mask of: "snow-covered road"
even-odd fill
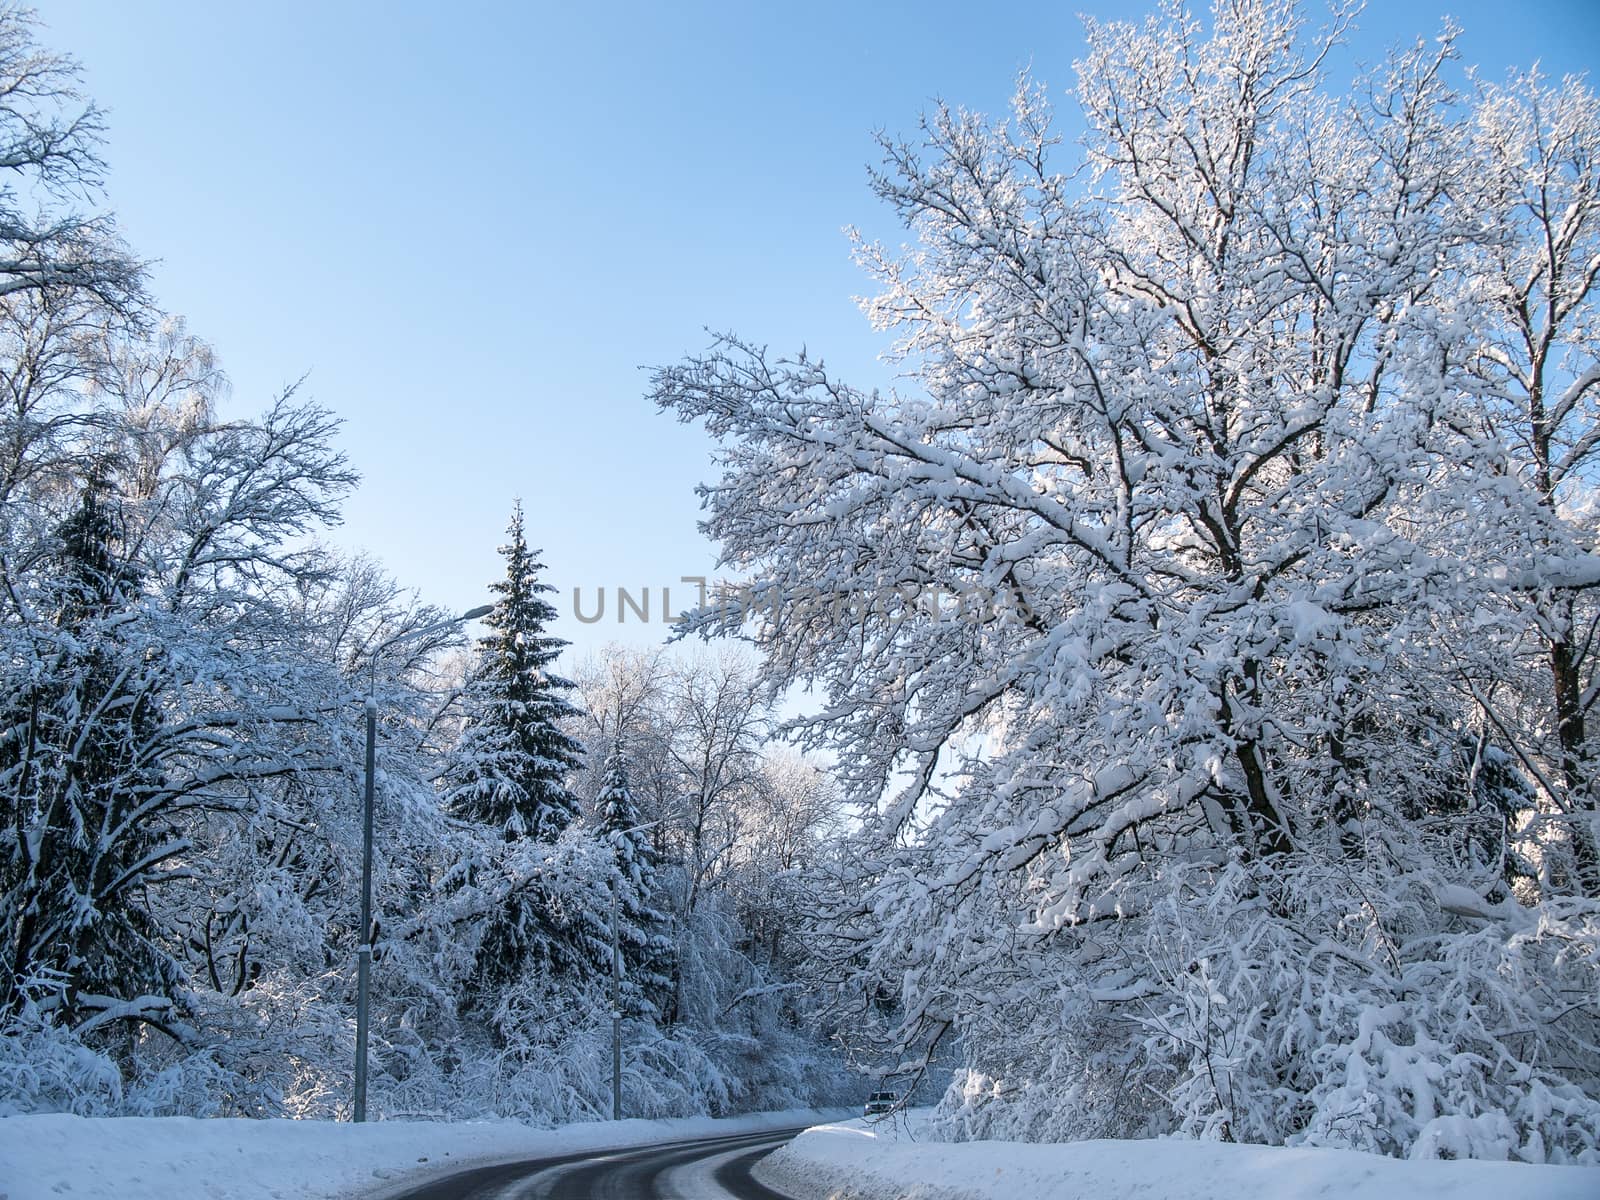
[[[429,1186],[468,1174],[500,1172],[501,1179],[524,1178],[531,1160],[604,1161],[612,1164],[600,1177],[634,1170],[633,1153],[649,1160],[699,1143],[707,1145],[654,1173],[666,1195],[705,1195],[699,1180],[727,1165],[719,1159],[745,1146],[735,1158],[772,1148],[801,1128],[847,1115],[837,1110],[793,1110],[723,1119],[699,1118],[605,1121],[541,1130],[511,1121],[471,1122],[378,1121],[360,1125],[322,1121],[168,1118],[86,1118],[61,1114],[0,1118],[0,1200],[210,1200],[394,1200],[409,1195],[473,1194],[458,1190],[426,1191]]]
[[[698,1139],[602,1153],[573,1155],[475,1168],[436,1179],[420,1186],[386,1194],[381,1200],[496,1200],[513,1194],[519,1200],[790,1200],[787,1196],[758,1182],[749,1174],[753,1163],[801,1132],[803,1127]]]

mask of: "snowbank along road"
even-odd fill
[[[383,1194],[384,1200],[556,1200],[792,1200],[755,1180],[750,1173],[754,1163],[804,1130],[804,1125],[789,1128],[678,1141],[611,1151],[590,1152],[472,1168]]]

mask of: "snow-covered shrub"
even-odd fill
[[[1077,1037],[1062,1033],[1047,1054],[1017,1054],[1017,1047],[999,1050],[984,1041],[981,1060],[994,1074],[971,1067],[959,1067],[936,1105],[931,1126],[938,1135],[952,1141],[985,1140],[1064,1141],[1100,1138],[1148,1138],[1171,1132],[1171,1114],[1160,1091],[1151,1091],[1153,1071],[1130,1069],[1126,1047],[1110,1038],[1096,1038],[1087,1027],[1096,1016],[1107,1024],[1124,1024],[1116,1015],[1085,1008]]]
[[[40,1015],[36,1009],[26,1009],[0,1032],[0,1116],[67,1111],[82,1116],[246,1115],[243,1111],[227,1106],[226,1097],[250,1086],[237,1072],[221,1064],[210,1047],[176,1044],[160,1034],[144,1034],[123,1061],[63,1026]]]
[[[1531,909],[1473,903],[1441,886],[1429,896],[1425,885],[1416,910],[1425,920],[1397,937],[1393,969],[1378,961],[1338,989],[1332,980],[1309,1035],[1321,1039],[1311,1050],[1310,1121],[1289,1140],[1425,1157],[1515,1158],[1533,1162],[1600,1162],[1600,1076],[1594,1053],[1600,1042],[1600,903],[1554,898]],[[1441,913],[1429,900],[1469,915]]]
[[[604,980],[578,986],[527,976],[505,991],[495,1020],[503,1033],[493,1044],[478,1039],[462,1045],[463,1063],[435,1102],[435,1110],[454,1116],[495,1116],[513,1118],[543,1126],[608,1118],[611,1112],[611,1005]],[[653,1118],[739,1111],[746,1107],[783,1107],[761,1103],[733,1107],[725,1065],[701,1043],[705,1037],[684,1026],[665,1032],[649,1021],[628,1019],[622,1025],[622,1087],[624,1111],[630,1116]],[[403,1085],[385,1084],[382,1101],[385,1112],[420,1111],[414,1093]],[[739,1085],[759,1102],[765,1097],[759,1079]]]
[[[42,1112],[68,1112],[84,1116],[120,1114],[124,1082],[116,1064],[104,1054],[84,1044],[69,1031],[42,1020],[35,1012],[26,1012],[0,1033],[0,1116]]]
[[[968,1058],[987,1067],[959,1074],[939,1108],[937,1125],[949,1137],[1015,1137],[1033,1140],[1169,1133],[1243,1141],[1344,1147],[1410,1157],[1466,1157],[1600,1163],[1600,1087],[1594,1052],[1600,1033],[1600,903],[1560,898],[1532,908],[1489,902],[1394,861],[1300,861],[1257,869],[1234,862],[1217,869],[1173,868],[1162,873],[1160,897],[1127,950],[1060,977],[1051,1002],[1003,1010],[1014,1031],[995,1021],[968,1028]]]

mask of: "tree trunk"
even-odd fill
[[[1561,757],[1561,777],[1565,792],[1574,864],[1574,886],[1586,897],[1600,897],[1600,855],[1586,817],[1594,809],[1594,800],[1588,784],[1585,756],[1585,722],[1582,706],[1579,652],[1570,640],[1572,600],[1564,597],[1560,603],[1561,633],[1549,639],[1549,660],[1552,677]]]

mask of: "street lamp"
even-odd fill
[[[363,848],[360,941],[358,948],[358,979],[356,1048],[353,1115],[354,1122],[365,1122],[367,1093],[370,977],[373,935],[372,882],[374,816],[374,782],[376,727],[375,671],[378,656],[392,645],[488,615],[493,609],[493,605],[483,605],[456,616],[396,635],[379,644],[369,655],[369,686],[365,701],[365,775],[363,813]]]
[[[611,992],[612,1054],[612,1100],[613,1120],[621,1120],[621,1022],[623,1017],[620,992],[622,975],[622,964],[618,928],[618,888],[614,885],[612,889],[611,908],[612,988]]]

